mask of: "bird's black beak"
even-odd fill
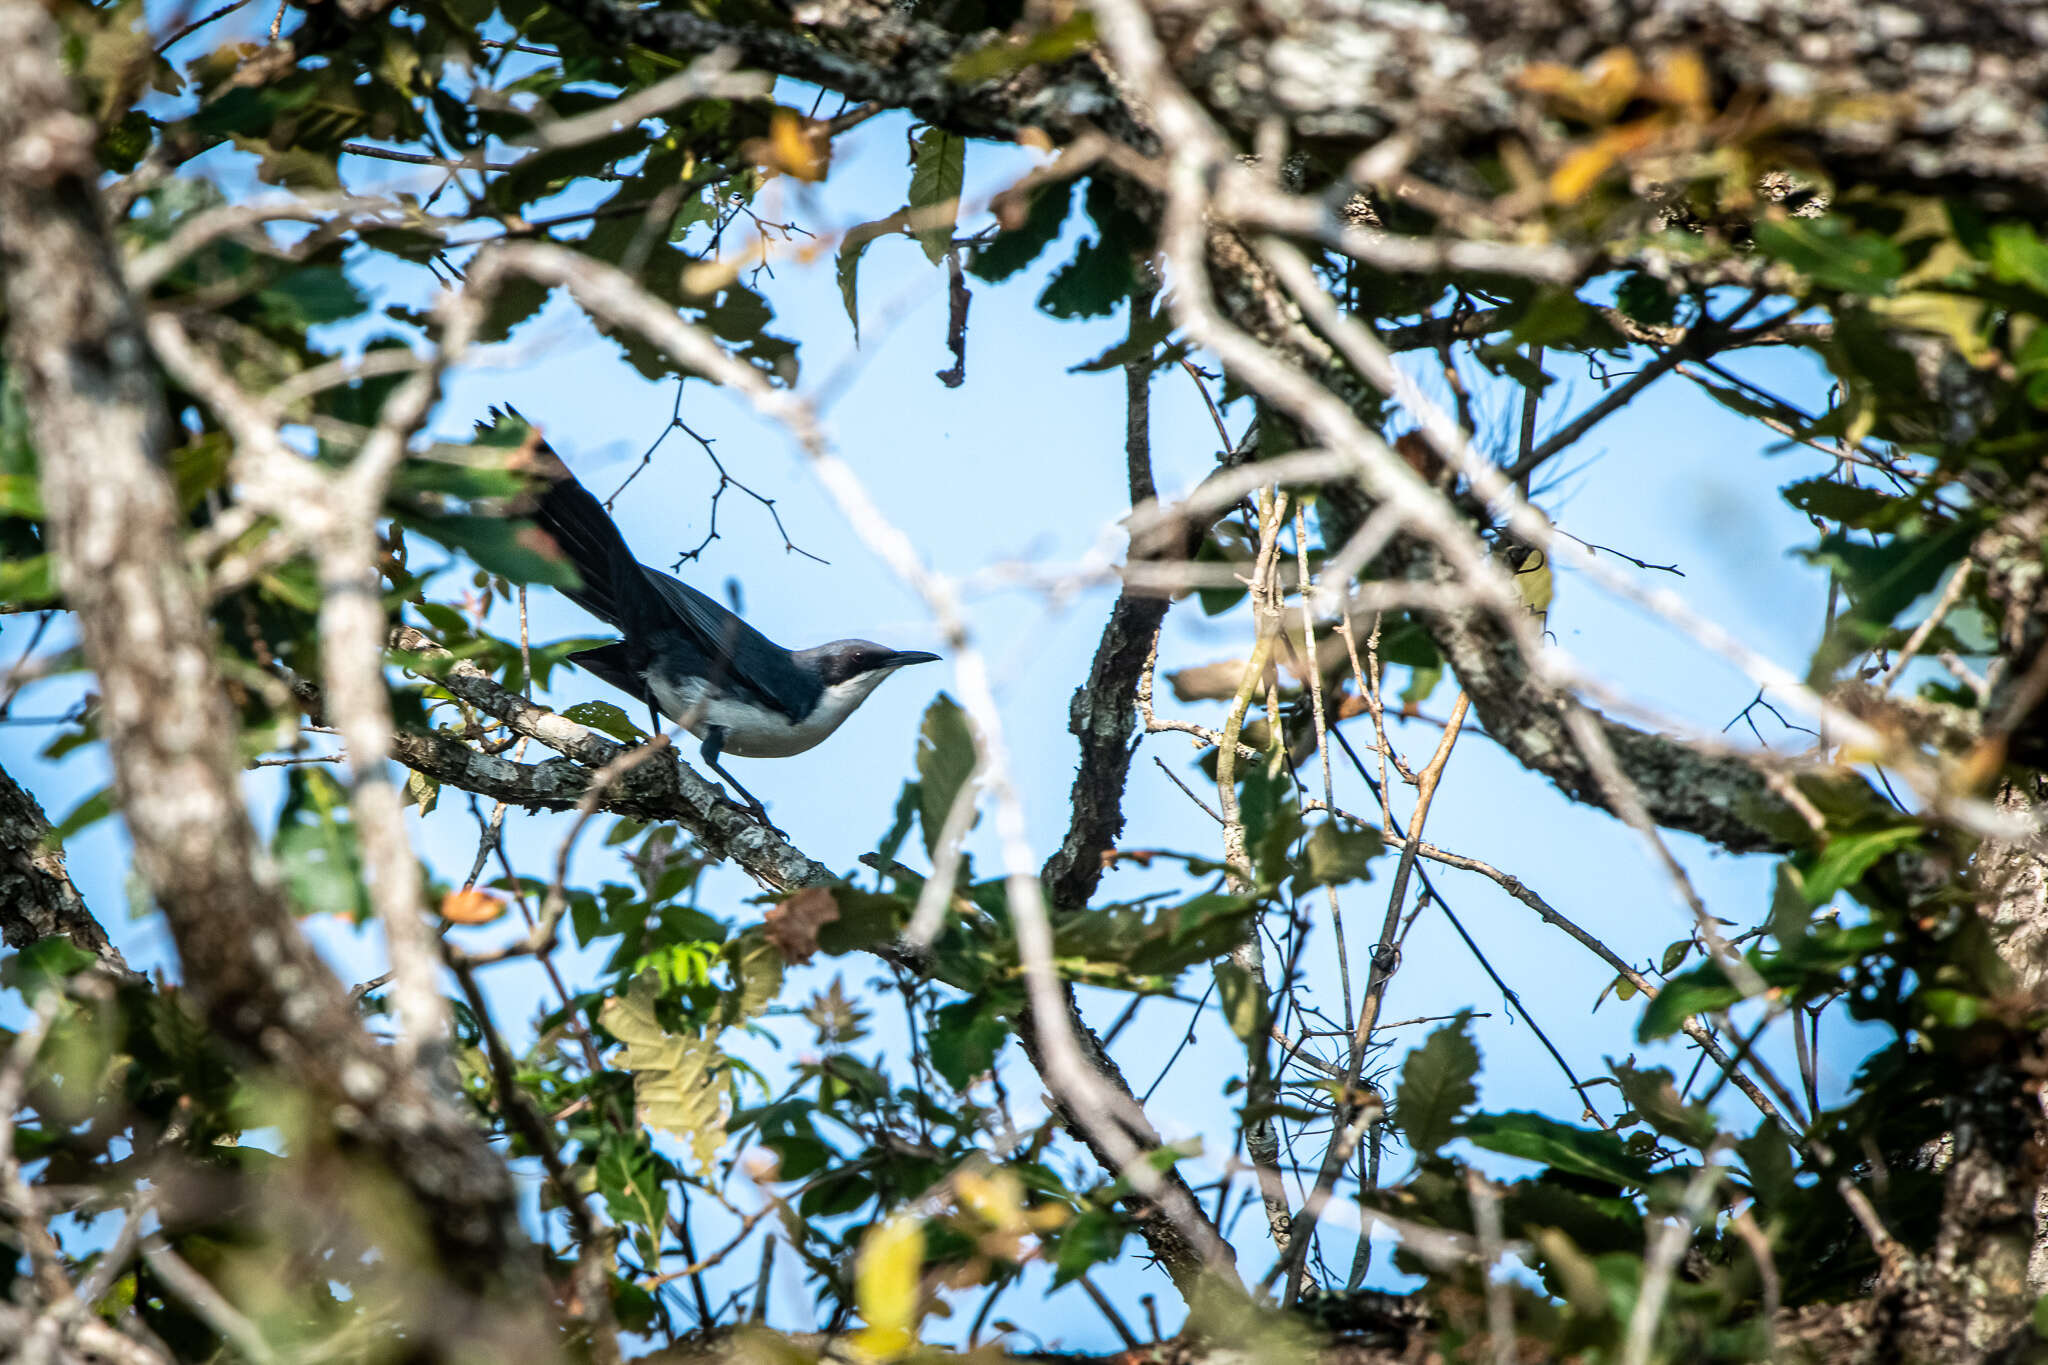
[[[933,653],[921,651],[898,651],[889,655],[880,666],[887,668],[894,668],[916,664],[939,661],[941,656]]]

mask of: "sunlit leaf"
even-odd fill
[[[632,1075],[636,1109],[641,1121],[685,1139],[699,1174],[708,1176],[726,1135],[725,1118],[729,1110],[724,1079],[726,1060],[712,1040],[691,1034],[669,1034],[655,1017],[656,982],[651,974],[638,975],[624,994],[607,1000],[599,1013],[599,1023],[625,1046],[616,1059]]]
[[[929,260],[937,264],[950,249],[958,217],[959,199],[963,185],[966,139],[931,126],[919,134],[913,144],[913,173],[907,201],[917,223],[915,233]]]
[[[855,1302],[864,1326],[852,1339],[852,1345],[862,1358],[875,1361],[891,1361],[907,1353],[916,1343],[917,1328],[922,1315],[922,1276],[925,1248],[923,1228],[916,1218],[902,1214],[867,1230],[855,1262]]]

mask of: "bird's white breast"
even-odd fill
[[[712,695],[702,679],[689,679],[676,688],[651,675],[645,680],[662,713],[701,739],[713,725],[725,730],[724,754],[752,758],[786,757],[805,752],[830,736],[892,670],[883,668],[826,688],[809,717],[796,722],[776,711],[739,704],[721,695]]]

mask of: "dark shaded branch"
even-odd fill
[[[139,317],[102,224],[93,125],[72,111],[56,27],[34,0],[6,0],[0,10],[0,246],[7,307],[6,361],[19,380],[38,451],[58,570],[101,690],[103,726],[136,862],[162,906],[182,961],[186,986],[223,1041],[304,1089],[343,1144],[371,1154],[405,1186],[440,1274],[452,1289],[426,1339],[489,1341],[516,1360],[547,1346],[533,1319],[535,1267],[519,1224],[511,1176],[472,1123],[414,1072],[393,1069],[387,1051],[366,1034],[344,989],[299,929],[268,866],[240,793],[239,729],[214,666],[212,632],[181,552],[181,517],[167,467],[172,428],[154,377]],[[515,1288],[484,1312],[475,1299]]]
[[[109,971],[122,980],[139,980],[83,902],[66,869],[63,850],[51,841],[51,826],[35,798],[0,768],[0,939],[17,950],[53,934],[65,935],[79,947],[93,953]]]
[[[956,61],[997,38],[995,32],[964,38],[939,25],[905,17],[908,11],[885,0],[828,0],[799,30],[719,23],[686,10],[629,8],[610,0],[563,0],[556,7],[584,24],[601,42],[636,44],[667,55],[733,49],[744,63],[815,84],[853,99],[906,109],[920,118],[964,135],[1011,141],[1026,127],[1037,127],[1062,143],[1093,127],[1134,146],[1148,146],[1150,141],[1091,55],[1082,55],[980,81],[962,81],[954,75]]]
[[[1429,348],[1461,340],[1474,340],[1511,328],[1518,319],[1512,309],[1482,309],[1428,318],[1415,324],[1387,329],[1380,336],[1387,348],[1397,352]],[[1723,339],[1718,349],[1729,350],[1747,347],[1818,345],[1830,340],[1835,332],[1832,322],[1788,323],[1734,332]],[[1641,344],[1668,347],[1682,343],[1690,330],[1682,326],[1645,324],[1616,308],[1602,306],[1591,309],[1626,339]]]
[[[1087,681],[1075,691],[1070,707],[1069,730],[1080,740],[1080,755],[1071,792],[1071,823],[1061,846],[1048,860],[1040,876],[1054,912],[1083,910],[1094,894],[1103,873],[1103,855],[1112,848],[1124,825],[1123,797],[1138,730],[1136,687],[1170,602],[1167,596],[1125,588],[1118,596],[1102,634]],[[1149,355],[1126,364],[1127,421],[1126,450],[1130,497],[1134,508],[1154,499],[1149,437],[1149,387],[1151,368]],[[1146,546],[1133,545],[1133,557],[1179,561],[1191,557],[1207,528],[1188,523],[1179,527],[1176,537],[1148,537]],[[1131,325],[1133,336],[1149,319],[1153,295],[1144,292],[1133,299]]]

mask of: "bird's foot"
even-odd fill
[[[741,788],[741,799],[728,799],[734,807],[746,812],[779,838],[787,840],[789,836],[785,831],[773,823],[763,805]]]

